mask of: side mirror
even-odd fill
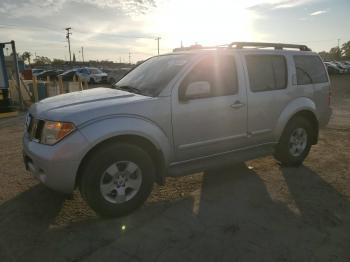
[[[186,100],[193,99],[209,97],[211,94],[211,87],[209,82],[205,81],[196,81],[198,82],[193,82],[188,85],[187,86],[184,94],[182,98],[182,100]]]

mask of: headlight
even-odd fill
[[[65,122],[64,122],[45,121],[41,136],[41,143],[49,145],[52,145],[56,143],[72,132],[74,131],[75,127],[73,123]]]

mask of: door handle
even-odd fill
[[[242,107],[246,104],[239,102],[241,101],[236,101],[235,103],[231,105],[231,108],[237,109]]]

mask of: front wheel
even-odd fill
[[[301,165],[304,160],[307,156],[310,150],[311,146],[311,140],[313,133],[312,127],[308,121],[304,118],[297,117],[291,120],[287,125],[284,131],[276,148],[274,156],[282,165],[289,166],[297,166]]]
[[[131,212],[143,204],[151,192],[155,178],[155,169],[152,160],[146,152],[140,148],[136,146],[128,144],[111,144],[99,149],[88,159],[87,163],[83,169],[83,173],[80,183],[80,190],[83,197],[92,209],[101,216],[110,217],[116,217],[125,215]]]

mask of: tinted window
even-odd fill
[[[234,58],[233,56],[216,55],[218,56],[209,56],[200,61],[191,71],[187,76],[183,82],[181,88],[181,92],[185,92],[186,87],[191,83],[199,81],[205,81],[210,83],[211,89],[211,96],[224,96],[236,94],[238,91],[238,85],[236,68]]]
[[[286,62],[284,56],[276,55],[247,55],[246,58],[247,65],[250,84],[250,88],[253,92],[268,91],[273,90],[282,89],[286,88],[287,84],[287,73]]]
[[[319,83],[328,82],[328,80],[327,75],[325,69],[321,60],[318,56],[303,56],[299,55],[294,57],[295,64],[297,76],[297,84],[300,85],[310,84],[315,83]]]

